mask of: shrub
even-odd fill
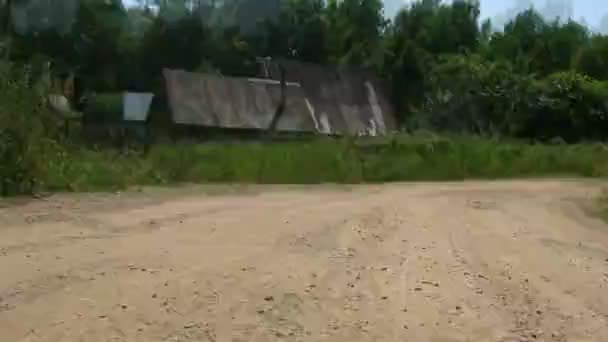
[[[603,140],[608,134],[608,82],[599,81],[573,71],[554,73],[543,79],[536,79],[529,75],[516,74],[509,63],[491,62],[474,55],[469,56],[458,55],[444,57],[432,70],[427,78],[428,87],[433,90],[428,94],[423,114],[416,119],[428,128],[437,130],[484,135],[498,135],[546,141],[561,139],[570,143],[586,140]]]
[[[0,186],[2,195],[32,191],[35,185],[41,178],[43,171],[44,154],[56,145],[51,138],[55,132],[53,122],[53,118],[41,103],[41,99],[28,85],[21,68],[3,61],[0,65]]]

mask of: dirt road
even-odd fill
[[[413,184],[353,187],[274,188],[221,195],[203,194],[201,188],[109,194],[62,195],[0,209],[0,341],[442,341],[608,341],[608,226],[584,215],[573,199],[587,198],[598,191],[597,185],[572,181],[518,181],[514,182],[442,184]]]

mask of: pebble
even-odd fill
[[[273,301],[274,299],[274,297],[272,296],[268,296],[263,299],[266,301]]]
[[[194,322],[190,322],[184,325],[185,330],[186,329],[190,329],[195,327],[199,325],[198,324]]]

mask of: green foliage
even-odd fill
[[[287,183],[300,184],[323,183],[350,183],[402,181],[482,179],[560,176],[599,177],[608,176],[608,151],[605,146],[598,144],[560,145],[534,145],[490,139],[463,137],[449,138],[399,135],[389,139],[378,138],[360,141],[323,139],[306,142],[255,144],[211,144],[205,145],[183,144],[154,146],[147,156],[136,153],[121,154],[114,150],[95,150],[71,149],[57,162],[49,163],[44,181],[47,188],[77,191],[112,190],[133,185],[192,183]]]
[[[556,22],[548,22],[542,18],[540,14],[533,9],[530,9],[521,13],[514,19],[505,25],[503,32],[494,34],[489,43],[489,48],[486,52],[491,59],[511,61],[516,67],[519,72],[534,73],[544,76],[557,71],[569,69],[577,53],[589,41],[589,34],[587,28],[571,20],[564,23]]]
[[[448,5],[436,0],[425,0],[416,2],[400,11],[388,31],[385,38],[387,47],[386,57],[383,63],[383,72],[392,82],[395,94],[394,102],[399,114],[402,123],[406,121],[406,116],[422,104],[426,91],[424,84],[429,70],[442,54],[453,54],[477,49],[479,32],[477,21],[479,14],[479,8],[477,4],[466,1],[457,0]]]
[[[577,70],[589,76],[599,80],[608,80],[608,58],[605,57],[608,56],[608,36],[601,35],[597,35],[592,37],[588,43],[580,49],[578,55],[574,57],[573,65]]]
[[[417,126],[442,130],[493,136],[509,136],[548,141],[555,138],[561,138],[568,142],[574,142],[584,140],[604,140],[608,130],[608,83],[595,80],[573,71],[558,72],[541,79],[537,79],[529,75],[517,73],[511,64],[504,62],[490,62],[477,55],[453,55],[442,58],[439,63],[435,64],[428,77],[428,88],[432,90],[427,97],[423,110],[413,117],[410,123]]]
[[[595,213],[602,219],[607,222],[608,222],[608,190],[603,190],[600,196],[598,197],[594,212]]]
[[[101,93],[93,95],[90,99],[84,114],[87,122],[107,123],[112,122],[118,122],[122,119],[123,109],[123,93]]]
[[[53,119],[45,109],[39,106],[40,100],[37,94],[28,87],[22,75],[22,69],[4,61],[0,66],[0,193],[4,195],[32,191],[34,187],[40,180],[44,172],[43,162],[48,153],[55,145],[53,140],[54,134],[53,128],[54,124]]]
[[[422,116],[426,121],[421,125],[445,131],[452,131],[485,135],[518,135],[521,128],[523,118],[519,115],[526,107],[530,96],[527,92],[530,88],[532,81],[529,77],[514,74],[511,64],[499,62],[495,63],[489,62],[477,55],[452,55],[443,57],[431,70],[427,78],[428,88],[432,90],[427,98],[423,113],[430,113]]]

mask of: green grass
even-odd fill
[[[608,222],[608,190],[604,190],[597,200],[596,207],[595,206],[595,211],[596,215],[605,221]]]
[[[222,183],[265,184],[366,183],[406,181],[525,178],[536,177],[602,177],[608,175],[608,149],[600,144],[560,145],[536,145],[468,137],[450,138],[400,136],[389,139],[345,140],[319,139],[314,141],[259,144],[178,144],[154,146],[146,157],[139,153],[121,154],[111,149],[95,151],[73,148],[66,151],[56,158],[48,158],[44,165],[44,173],[40,179],[46,189],[75,191],[114,190],[130,186],[185,183]]]

